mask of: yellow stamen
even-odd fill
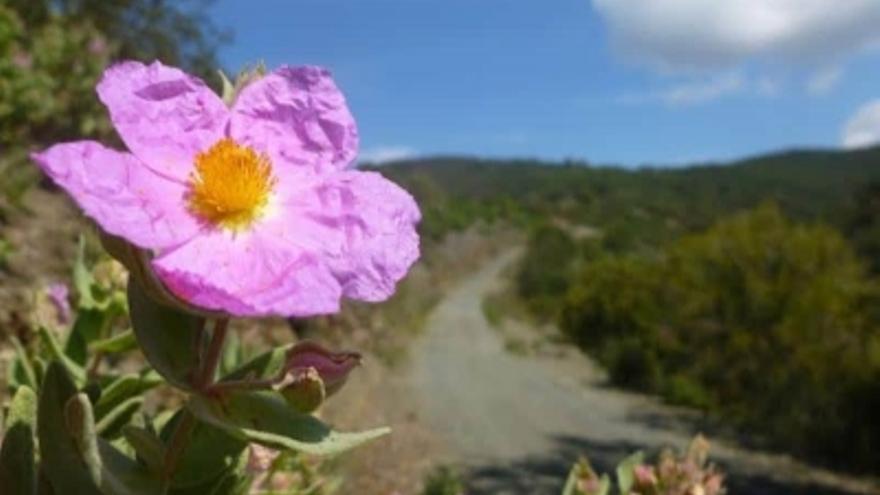
[[[191,177],[191,187],[188,199],[190,211],[208,222],[233,230],[239,230],[246,227],[262,214],[268,202],[271,191],[275,183],[269,158],[264,154],[259,154],[249,147],[238,144],[230,138],[223,138],[206,151],[197,155],[195,159],[195,171]]]

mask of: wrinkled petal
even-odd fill
[[[287,228],[280,221],[258,226],[251,232],[237,234],[219,230],[212,230],[173,250],[162,254],[153,261],[153,266],[160,278],[172,292],[189,303],[206,309],[223,311],[238,316],[308,316],[338,312],[341,288],[321,255],[301,243],[291,242],[285,234]],[[295,230],[296,224],[289,226]]]
[[[230,122],[230,136],[237,140],[269,154],[279,174],[284,176],[286,168],[304,168],[311,172],[320,174],[343,169],[352,163],[357,153],[358,145],[358,134],[355,122],[347,106],[345,99],[326,69],[307,66],[303,67],[282,67],[245,87],[236,100]]]
[[[419,239],[415,228],[420,219],[420,212],[413,198],[404,190],[375,172],[348,171],[327,177],[313,189],[312,194],[299,194],[290,198],[285,205],[296,215],[302,216],[336,234],[336,238],[325,236],[324,247],[334,274],[339,281],[346,297],[373,302],[385,300],[393,294],[397,282],[404,277],[411,266],[419,258]]]
[[[130,61],[114,65],[107,69],[97,87],[98,96],[108,109],[114,126],[130,151],[160,175],[183,181],[190,175],[195,154],[207,149],[225,135],[229,112],[222,100],[202,81],[175,68],[165,66],[158,62],[147,65],[138,62]]]
[[[96,142],[83,141],[56,145],[42,152],[33,154],[32,158],[53,181],[67,192],[89,216],[99,224],[107,233],[121,237],[142,248],[163,248],[179,244],[192,238],[200,227],[198,222],[186,211],[184,198],[186,193],[184,186],[155,174],[133,155],[109,149]]]

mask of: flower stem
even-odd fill
[[[214,327],[208,349],[192,383],[196,391],[201,393],[208,391],[213,384],[216,376],[218,364],[221,357],[228,330],[229,318],[217,319]],[[181,458],[189,443],[192,432],[195,426],[195,418],[191,412],[184,407],[181,417],[172,434],[167,445],[163,462],[163,479],[166,486],[170,486],[170,481],[179,464]]]
[[[217,319],[214,327],[210,343],[198,376],[194,384],[197,391],[204,391],[214,383],[217,367],[222,354],[223,348],[228,331],[229,318]]]

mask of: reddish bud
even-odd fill
[[[293,371],[313,368],[320,377],[328,398],[344,385],[351,370],[358,366],[361,361],[361,355],[354,352],[332,352],[313,342],[305,341],[297,344],[288,351],[287,360],[284,371],[285,375]]]

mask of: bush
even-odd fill
[[[518,294],[525,302],[529,310],[537,316],[554,318],[559,310],[569,287],[571,266],[577,254],[577,246],[573,239],[561,228],[547,223],[536,228],[531,234],[526,251],[516,275],[516,285]]]
[[[706,232],[683,237],[654,258],[614,256],[587,265],[570,289],[560,322],[565,333],[609,368],[612,380],[623,385],[664,394],[671,401],[706,408],[799,453],[820,455],[831,461],[867,468],[880,466],[880,457],[866,446],[880,441],[877,430],[864,418],[880,416],[877,401],[865,400],[880,375],[880,338],[876,337],[878,290],[860,261],[840,234],[825,226],[791,225],[774,205],[766,205],[722,221]]]

